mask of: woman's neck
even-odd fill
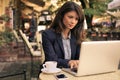
[[[65,39],[68,38],[70,30],[71,29],[65,29],[62,33],[62,34]]]

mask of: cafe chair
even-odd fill
[[[22,38],[21,40],[20,37],[17,35],[19,34],[15,31],[17,30],[13,30],[14,37],[15,37],[17,42],[23,42]]]
[[[33,68],[34,64],[33,66],[34,62],[34,59],[32,58],[37,57],[40,59],[40,63],[39,68],[39,70],[44,61],[44,53],[41,41],[40,40],[38,37],[39,37],[41,36],[38,36],[38,33],[37,36],[37,42],[35,42],[33,46],[33,44],[30,44],[32,43],[28,41],[30,40],[28,40],[26,35],[21,31],[23,30],[19,30],[21,36],[24,42],[28,48],[29,52],[30,52],[31,60],[31,76],[33,72]],[[37,45],[39,49],[35,50],[34,49],[33,47],[36,43],[36,47]],[[42,34],[39,34],[40,35]]]
[[[24,43],[23,45],[20,44],[24,42],[23,41],[18,34],[16,30],[13,29],[12,31],[14,36],[16,40],[16,44],[17,44],[15,48],[23,48],[24,50],[24,56],[26,52],[26,51]]]

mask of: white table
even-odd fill
[[[69,79],[67,80],[120,80],[120,70],[117,70],[119,71],[108,73],[96,75],[87,76],[81,77],[76,77],[70,74],[63,71],[59,72],[65,74]],[[41,80],[56,80],[55,76],[53,75],[55,74],[52,74],[40,73],[39,78]]]

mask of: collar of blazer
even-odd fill
[[[71,35],[70,43],[71,47],[71,57],[74,57],[76,52],[76,40],[74,36],[73,35],[72,33]],[[58,34],[57,37],[57,41],[61,48],[64,54],[63,42],[62,44],[62,38],[61,34]]]

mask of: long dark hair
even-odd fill
[[[75,11],[78,15],[79,19],[78,18],[78,23],[77,24],[71,31],[75,36],[77,40],[78,43],[82,43],[80,42],[82,41],[84,36],[83,37],[83,32],[84,18],[83,12],[81,6],[80,6],[74,2],[70,1],[68,1],[64,4],[63,5],[58,11],[54,19],[52,24],[51,24],[50,28],[52,28],[55,32],[60,33],[65,29],[65,25],[63,23],[63,18],[66,13],[71,11]]]

